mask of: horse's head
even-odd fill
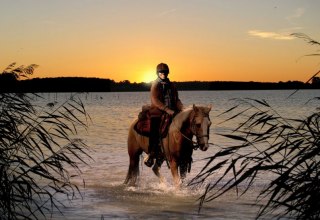
[[[190,120],[191,120],[191,125],[192,133],[196,136],[197,142],[201,150],[205,151],[208,149],[209,145],[208,141],[209,139],[209,129],[211,125],[211,122],[209,117],[209,113],[211,109],[211,105],[207,107],[193,105],[193,109]]]

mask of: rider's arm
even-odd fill
[[[184,110],[183,109],[183,105],[180,99],[178,97],[177,102],[177,109],[180,111]]]
[[[165,111],[167,107],[166,106],[165,104],[160,101],[158,97],[159,97],[159,92],[157,88],[157,83],[153,83],[151,87],[151,104],[156,107],[160,110]]]
[[[183,109],[183,105],[180,99],[179,98],[178,91],[175,85],[173,84],[172,83],[172,88],[174,92],[174,94],[176,98],[176,107],[178,111],[182,111]]]

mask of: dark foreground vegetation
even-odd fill
[[[108,79],[74,77],[44,78],[38,78],[19,80],[9,75],[4,71],[0,76],[0,92],[22,92],[26,93],[59,92],[101,92],[124,91],[150,91],[150,83],[132,83],[126,80],[124,81],[118,82]],[[199,81],[185,82],[175,82],[179,90],[274,90],[297,89],[320,89],[320,82],[319,78],[314,78],[311,83],[306,83],[298,81],[278,82],[279,83],[265,82],[266,83],[258,82],[233,82],[221,81],[203,82]]]
[[[76,196],[81,196],[78,186],[71,182],[72,178],[81,172],[78,165],[80,163],[86,163],[89,156],[87,152],[87,146],[81,139],[77,138],[77,129],[86,128],[88,116],[81,101],[74,96],[63,103],[49,103],[45,106],[36,106],[31,103],[34,98],[41,99],[41,97],[34,94],[12,93],[0,93],[0,219],[43,219],[50,217],[50,213],[63,205],[57,198],[60,193],[70,200]],[[10,65],[6,70],[7,77],[19,78],[33,73],[35,65],[31,65],[27,67],[21,66],[16,69],[14,65]],[[73,169],[74,173],[70,173]]]
[[[236,192],[240,196],[246,193],[256,183],[261,179],[271,178],[268,184],[260,191],[257,202],[261,202],[261,208],[256,218],[267,217],[271,213],[280,218],[285,217],[291,217],[295,219],[320,219],[320,108],[310,109],[309,115],[304,118],[293,118],[289,115],[284,116],[280,114],[264,100],[239,99],[235,106],[222,113],[220,117],[226,116],[226,121],[235,120],[242,121],[233,131],[219,135],[232,140],[233,145],[221,147],[220,151],[209,157],[207,163],[199,174],[191,181],[190,185],[206,185],[206,191],[200,199],[200,209],[205,203],[223,195],[231,190]],[[304,39],[310,44],[320,46],[320,43],[303,34],[295,34],[295,36]],[[310,78],[315,78],[319,71]],[[310,55],[320,56],[315,53]],[[320,97],[314,97],[319,101]]]

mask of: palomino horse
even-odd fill
[[[196,135],[197,145],[202,151],[206,151],[209,146],[208,142],[209,136],[209,128],[211,124],[209,114],[211,107],[197,106],[193,105],[193,107],[184,110],[176,115],[173,119],[170,125],[168,133],[162,140],[162,143],[165,156],[169,164],[175,185],[179,186],[181,182],[186,176],[187,171],[190,171],[192,159],[192,155],[194,147],[192,137]],[[135,120],[130,127],[128,137],[128,152],[130,159],[129,167],[126,179],[124,183],[130,185],[135,185],[139,174],[139,159],[142,152],[148,153],[149,138],[145,136],[140,135],[135,131],[134,126],[138,120]],[[155,174],[162,180],[162,177],[160,173],[160,167],[156,162],[152,169]],[[178,168],[180,172],[180,176],[178,172]]]

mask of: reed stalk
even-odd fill
[[[219,116],[228,116],[225,121],[240,120],[241,124],[229,133],[220,135],[231,140],[233,144],[222,148],[215,154],[207,158],[207,162],[201,171],[189,184],[198,186],[205,184],[206,190],[200,198],[199,212],[205,202],[211,201],[223,195],[231,190],[235,190],[238,196],[242,196],[256,183],[267,176],[271,178],[267,184],[258,194],[257,202],[263,204],[256,217],[260,218],[272,213],[279,217],[292,217],[298,219],[320,219],[320,113],[319,108],[310,110],[309,115],[303,119],[284,116],[280,114],[264,100],[247,99],[237,99],[237,104],[224,112]],[[319,46],[320,43],[303,34],[292,34],[307,41],[310,44]],[[318,75],[319,71],[308,80],[308,82]],[[306,56],[319,56],[320,54],[314,53]],[[315,97],[317,101],[320,97]]]
[[[83,140],[77,138],[77,132],[80,127],[86,129],[90,118],[81,101],[76,95],[72,95],[68,100],[60,104],[55,102],[41,107],[32,104],[34,98],[40,99],[40,95],[34,94],[0,93],[0,213],[1,219],[40,219],[45,218],[55,210],[60,211],[59,207],[64,204],[57,200],[57,194],[64,194],[69,200],[75,196],[81,194],[78,186],[72,182],[73,177],[81,174],[79,163],[87,164],[86,158],[91,157],[88,153],[88,147]],[[1,82],[1,75],[16,80],[20,77],[24,77],[33,73],[35,65],[15,67],[15,64],[11,64],[0,75]],[[70,172],[72,167],[76,172]]]

